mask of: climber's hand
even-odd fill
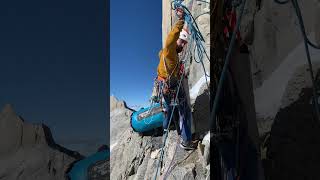
[[[176,13],[177,15],[179,20],[183,20],[184,18],[185,13],[184,12],[182,8],[178,8],[176,9]]]

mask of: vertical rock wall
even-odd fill
[[[144,179],[153,179],[155,175],[156,170],[160,156],[160,149],[163,141],[162,136],[157,135],[151,136],[141,136],[130,128],[121,133],[121,137],[119,136],[117,143],[112,151],[111,162],[111,179],[133,179],[137,180]],[[164,151],[163,167],[158,170],[162,173],[160,178],[167,176],[167,179],[209,179],[210,175],[209,168],[210,164],[208,155],[205,156],[203,150],[198,149],[190,152],[185,151],[179,147],[179,137],[175,131],[170,131],[168,137]],[[204,133],[208,125],[207,116],[209,113],[209,98],[205,81],[203,81],[204,72],[200,64],[195,63],[193,59],[190,69],[189,81],[184,84],[192,93],[192,102],[194,118],[199,118],[193,120],[199,124],[206,127],[195,126],[195,131],[202,130]],[[186,3],[195,18],[199,15],[203,14],[196,19],[201,32],[206,41],[205,46],[209,57],[210,53],[210,19],[209,14],[204,12],[209,12],[209,3],[188,0],[183,1]],[[171,27],[176,21],[175,12],[171,10],[171,5],[169,0],[163,0],[162,6],[163,10],[162,15],[162,25],[163,45]],[[210,73],[209,62],[204,56],[205,67],[208,74]],[[201,146],[208,153],[209,142]],[[111,123],[118,117],[112,116]],[[125,118],[124,114],[119,116]],[[129,122],[129,116],[126,121]]]
[[[320,165],[318,152],[319,130],[319,123],[315,117],[314,109],[311,103],[312,96],[310,72],[307,63],[307,58],[299,23],[293,6],[291,2],[283,5],[279,5],[272,0],[265,0],[259,1],[247,0],[247,2],[244,20],[241,25],[241,31],[246,38],[247,42],[250,46],[250,51],[252,71],[252,79],[255,90],[255,103],[260,135],[270,132],[265,144],[267,155],[264,160],[266,179],[318,179],[317,169]],[[300,6],[307,34],[311,42],[320,45],[320,1],[316,0],[297,1]],[[320,62],[320,50],[309,47],[314,73],[319,72]]]
[[[305,70],[307,62],[303,41],[298,19],[291,1],[284,5],[279,5],[272,0],[268,1],[264,0],[257,3],[259,1],[247,0],[244,17],[240,29],[245,41],[249,44],[252,70],[252,79],[255,90],[255,103],[260,133],[262,134],[270,130],[275,116],[280,109],[293,103],[298,97],[299,92],[305,87],[311,84],[301,83],[292,88],[290,82],[298,78],[296,75]],[[320,2],[316,0],[310,0],[306,1],[299,1],[300,6],[307,34],[311,41],[317,44],[320,44],[320,28],[319,24],[320,20]],[[320,51],[310,47],[311,57],[314,65],[317,65],[320,60]],[[305,77],[310,79],[310,75]],[[290,94],[290,97],[285,94]]]
[[[190,91],[190,96],[193,113],[193,132],[198,133],[202,133],[209,130],[209,115],[209,98],[208,87],[206,81],[207,80],[209,86],[210,81],[210,77],[205,78],[205,72],[210,76],[210,63],[207,57],[210,57],[210,0],[201,2],[193,0],[185,0],[184,5],[189,9],[193,16],[205,41],[203,45],[204,45],[207,55],[203,55],[204,69],[200,63],[196,63],[196,59],[199,62],[198,55],[194,50],[194,48],[190,48],[192,51],[191,55],[192,59],[190,64],[187,64],[187,69],[189,69],[189,77],[184,82],[184,86],[187,91]],[[175,12],[171,7],[171,1],[163,0],[162,39],[164,45],[167,35],[177,20]]]
[[[191,12],[196,21],[201,32],[205,40],[204,44],[208,57],[210,57],[210,14],[209,16],[210,8],[210,1],[204,2],[197,1],[193,0],[185,0],[184,3],[188,8]],[[162,17],[163,17],[162,22],[162,42],[164,46],[167,35],[171,28],[171,25],[174,25],[177,20],[175,12],[171,7],[171,1],[164,0],[162,8],[163,8]],[[189,80],[188,84],[190,89],[193,87],[204,74],[204,71],[200,63],[195,63],[194,59],[195,55],[194,53],[192,62],[190,66],[190,73]],[[204,64],[207,74],[210,75],[210,62],[204,55],[203,60]]]

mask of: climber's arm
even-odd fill
[[[170,51],[173,50],[175,51],[176,49],[176,41],[178,40],[179,36],[180,33],[183,27],[184,23],[184,21],[183,20],[179,20],[172,29],[169,33],[166,40],[164,48],[164,50]]]

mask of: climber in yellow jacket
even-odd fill
[[[178,96],[178,100],[176,108],[178,109],[179,113],[180,128],[181,140],[180,145],[183,149],[190,150],[195,148],[195,146],[192,142],[191,123],[191,110],[188,104],[185,91],[181,85],[178,92],[177,92],[179,80],[181,75],[180,70],[181,65],[179,59],[178,54],[181,53],[188,42],[188,34],[187,30],[183,29],[184,25],[183,17],[184,17],[183,11],[178,11],[177,16],[178,14],[179,19],[178,21],[169,33],[166,39],[164,47],[159,53],[159,59],[160,59],[157,71],[158,75],[158,81],[162,86],[162,92],[166,105],[166,117],[163,123],[164,132],[168,131],[168,127],[173,107],[173,102],[177,94]]]
[[[177,78],[178,77],[179,67],[179,62],[178,53],[180,53],[183,49],[183,48],[187,43],[187,33],[183,28],[184,24],[184,20],[179,20],[175,25],[168,35],[165,44],[164,48],[159,52],[159,56],[160,60],[158,67],[158,76],[165,79],[172,76],[173,77]]]

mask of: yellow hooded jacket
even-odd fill
[[[165,44],[164,48],[159,52],[159,57],[160,59],[157,71],[158,71],[158,75],[162,78],[166,79],[170,76],[178,77],[179,69],[179,62],[178,55],[176,51],[176,47],[177,45],[176,41],[178,40],[180,32],[183,28],[184,22],[183,20],[179,20],[172,29],[168,35]]]

